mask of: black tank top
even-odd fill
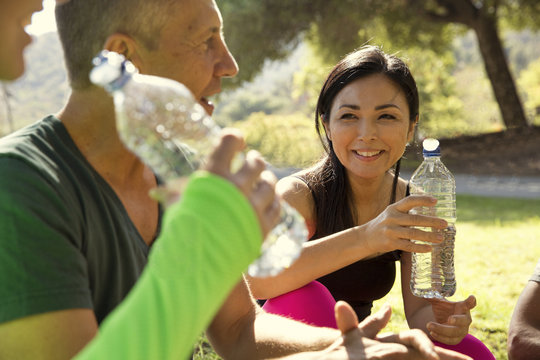
[[[392,289],[395,279],[396,273],[395,262],[401,259],[401,250],[395,250],[370,259],[358,261],[348,266],[319,278],[317,280],[326,286],[336,301],[343,300],[350,304],[357,314],[359,321],[361,321],[370,315],[374,300],[377,300],[385,296]],[[409,185],[407,185],[406,195],[410,195]],[[311,187],[307,185],[311,192]]]
[[[360,321],[370,315],[374,300],[382,298],[391,290],[395,280],[396,271],[394,262],[400,259],[401,251],[397,250],[373,258],[356,262],[348,266],[322,277],[317,280],[327,287],[336,300],[343,300],[349,303],[355,311]]]

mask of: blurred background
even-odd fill
[[[313,113],[318,94],[327,73],[342,56],[365,44],[376,45],[405,59],[416,78],[421,96],[420,121],[416,139],[435,137],[443,139],[443,155],[454,172],[501,174],[512,172],[523,175],[540,175],[540,140],[540,98],[540,3],[536,0],[386,0],[304,0],[286,1],[264,0],[218,0],[224,19],[226,40],[240,67],[239,76],[224,81],[224,91],[213,101],[218,105],[214,117],[220,125],[237,127],[243,130],[251,147],[259,150],[277,167],[294,168],[308,165],[320,157],[321,148],[315,135]],[[0,135],[4,135],[60,109],[68,93],[61,48],[54,30],[54,0],[44,0],[45,10],[34,17],[30,31],[37,35],[26,55],[28,70],[23,78],[13,83],[3,83],[0,92]],[[414,168],[419,160],[418,141],[409,148],[405,167]],[[473,151],[475,158],[484,157],[484,162],[471,165],[463,157]],[[508,169],[508,161],[515,165]]]
[[[421,96],[420,121],[415,140],[405,153],[404,174],[409,176],[421,159],[419,141],[428,136],[440,139],[444,162],[457,177],[458,230],[456,243],[457,299],[472,294],[477,295],[478,305],[473,312],[472,334],[483,340],[499,359],[506,359],[506,341],[507,327],[517,298],[540,257],[540,86],[540,1],[536,0],[244,0],[217,0],[224,17],[226,40],[240,67],[239,76],[224,81],[224,91],[213,100],[217,104],[214,118],[220,125],[242,128],[250,148],[258,149],[277,169],[280,175],[311,164],[319,158],[322,150],[314,131],[314,110],[317,97],[326,75],[335,63],[346,54],[365,44],[376,45],[405,59],[416,78]],[[27,71],[23,78],[13,83],[0,83],[0,137],[60,109],[69,94],[61,50],[55,30],[53,10],[55,0],[44,0],[45,10],[34,17],[30,31],[37,37],[26,53]],[[407,327],[403,314],[399,285],[397,280],[392,292],[375,304],[376,309],[386,302],[392,305],[395,314],[387,330],[397,331]],[[219,359],[202,336],[193,353],[193,359]]]

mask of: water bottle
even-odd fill
[[[166,184],[174,180],[177,185],[179,179],[184,179],[200,167],[206,157],[216,144],[221,130],[207,114],[188,89],[182,84],[176,81],[160,77],[140,74],[133,64],[119,54],[103,50],[93,61],[94,67],[90,74],[90,80],[95,84],[101,86],[113,96],[115,106],[117,131],[123,143],[157,173]],[[292,264],[301,252],[303,243],[307,240],[307,231],[303,217],[286,202],[281,201],[281,221],[268,235],[262,245],[261,256],[249,266],[248,273],[252,276],[262,277],[275,275]]]
[[[445,219],[448,223],[448,227],[443,230],[432,230],[442,232],[444,239],[441,244],[430,244],[433,251],[425,253],[412,253],[412,270],[410,286],[412,292],[415,296],[427,298],[445,298],[455,294],[456,286],[454,264],[454,247],[456,231],[455,223],[456,219],[455,178],[441,161],[439,141],[435,139],[424,139],[423,144],[423,161],[413,174],[410,180],[410,190],[411,194],[429,195],[437,199],[437,204],[433,207],[419,207],[412,209],[410,213],[433,216]],[[421,228],[426,231],[433,231],[428,228]],[[413,240],[419,243],[424,242]]]

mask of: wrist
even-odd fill
[[[355,242],[355,253],[358,254],[359,259],[358,260],[379,255],[381,250],[376,246],[376,242],[370,241],[368,224],[362,224],[364,225],[356,226],[350,230],[354,230]]]

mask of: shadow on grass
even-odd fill
[[[485,197],[469,195],[457,195],[457,214],[458,222],[469,222],[483,225],[494,224],[505,224],[517,222],[521,222],[536,218],[540,219],[540,200],[536,199],[521,199],[501,198]]]

